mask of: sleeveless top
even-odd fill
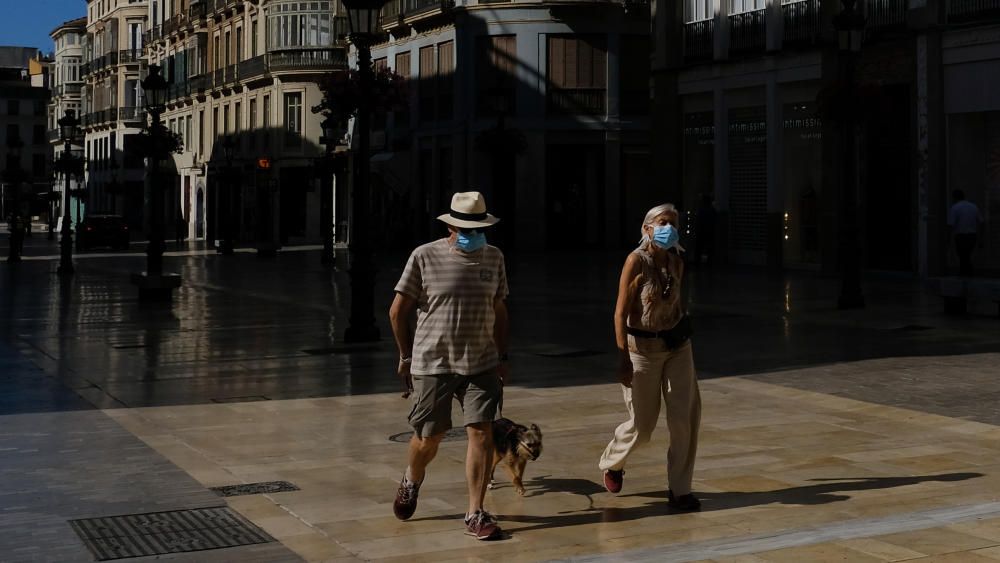
[[[660,269],[655,263],[652,254],[646,248],[639,248],[632,252],[640,258],[641,269],[638,276],[633,280],[632,285],[635,290],[633,300],[629,307],[627,326],[651,332],[657,332],[673,328],[683,316],[681,297],[681,283],[683,272],[683,259],[673,252],[667,252],[667,266]]]

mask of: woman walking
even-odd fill
[[[662,399],[665,404],[670,443],[667,454],[668,500],[671,506],[680,510],[699,510],[700,502],[691,491],[701,409],[700,395],[693,363],[690,325],[681,301],[681,285],[685,266],[679,252],[678,212],[672,204],[664,204],[650,209],[641,225],[642,239],[639,246],[627,258],[621,274],[614,318],[617,347],[620,353],[619,375],[629,419],[618,426],[599,463],[607,490],[617,494],[622,488],[626,461],[630,454],[648,441],[657,423]]]

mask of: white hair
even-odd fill
[[[671,203],[664,203],[651,208],[646,214],[640,227],[641,237],[639,244],[640,249],[644,248],[650,243],[650,239],[644,229],[647,225],[652,225],[652,223],[656,218],[665,213],[671,213],[679,218],[679,214],[675,206]]]

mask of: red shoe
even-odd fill
[[[407,480],[404,476],[400,483],[393,506],[394,513],[397,518],[401,520],[405,520],[411,517],[414,513],[416,509],[419,489],[419,484],[411,483],[407,484]]]
[[[604,473],[604,485],[607,490],[612,493],[617,493],[621,491],[623,484],[623,480],[624,470],[606,470]]]
[[[475,512],[472,516],[465,519],[466,530],[465,534],[475,537],[478,540],[487,540],[499,538],[502,532],[494,516],[484,510],[480,510]]]

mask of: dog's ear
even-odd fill
[[[542,435],[542,433],[539,427],[535,424],[531,424],[531,429],[535,432],[540,436]]]

